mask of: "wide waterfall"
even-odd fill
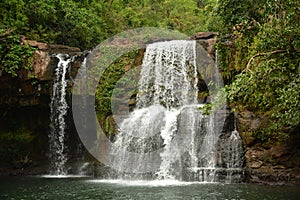
[[[232,182],[241,177],[243,164],[242,145],[237,131],[233,130],[228,133],[223,131],[223,124],[218,122],[220,112],[214,112],[210,115],[204,115],[201,109],[204,105],[198,103],[198,84],[200,75],[197,64],[197,45],[195,41],[188,41],[174,40],[176,41],[160,42],[147,45],[142,65],[135,110],[120,124],[118,135],[114,143],[115,147],[110,154],[114,158],[113,164],[118,172],[113,178],[130,179],[164,179],[211,182],[222,181]],[[150,162],[144,157],[158,151],[158,157]],[[153,170],[156,163],[160,163],[158,169]]]
[[[51,110],[51,131],[49,135],[50,155],[50,175],[63,175],[67,174],[67,170],[65,166],[68,159],[66,152],[67,147],[66,146],[66,134],[65,136],[66,123],[65,118],[67,114],[68,106],[66,98],[66,94],[67,84],[66,76],[70,62],[72,61],[72,58],[67,55],[59,54],[55,56],[59,59],[59,61],[55,70],[55,78],[53,84],[53,88],[51,102],[50,106]]]

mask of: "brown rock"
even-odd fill
[[[207,49],[209,46],[209,44],[207,40],[201,40],[196,42],[201,45],[203,48],[207,50]]]
[[[52,78],[53,73],[49,73],[48,67],[51,59],[47,52],[38,50],[34,53],[32,65],[33,66],[33,70],[28,72],[28,78],[32,77],[36,78],[40,80],[52,80],[53,76]]]
[[[215,53],[215,49],[214,46],[210,45],[209,47],[208,45],[207,52],[212,55]]]
[[[48,44],[32,40],[24,40],[24,44],[27,44],[33,47],[35,47],[39,50],[46,51],[50,53],[66,53],[64,54],[76,53],[81,52],[80,48],[67,46],[63,45],[55,44]]]
[[[128,104],[130,106],[132,106],[136,104],[136,99],[130,99],[130,100]]]
[[[251,119],[252,118],[254,114],[251,112],[247,110],[243,111],[238,113],[238,114],[241,118],[246,119]]]
[[[257,169],[262,167],[263,163],[262,161],[253,161],[255,162],[250,162],[248,166],[253,169]]]
[[[219,34],[216,32],[199,32],[197,33],[192,36],[191,35],[191,39],[199,40],[202,39],[210,39],[215,37]]]
[[[245,111],[238,112],[237,115],[237,125],[240,132],[248,132],[256,130],[261,126],[261,118],[257,116],[252,112],[247,110],[243,110]]]
[[[259,128],[261,124],[261,123],[260,119],[256,118],[257,119],[253,119],[251,122],[250,127],[251,130],[255,130]]]
[[[33,47],[36,47],[40,50],[48,50],[49,48],[49,46],[45,43],[39,42],[32,40],[25,40],[25,44],[27,44]]]
[[[255,144],[255,139],[252,135],[251,132],[243,132],[240,134],[243,140],[243,142],[246,147],[250,147]]]
[[[49,47],[49,53],[59,53],[66,54],[77,53],[81,52],[80,48],[75,47],[71,47],[63,45],[48,45]]]
[[[215,38],[210,38],[212,39],[208,39],[207,41],[210,46],[213,46],[217,41],[217,39]]]

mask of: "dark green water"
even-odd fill
[[[147,182],[143,181],[137,182],[115,181],[101,181],[85,178],[63,178],[59,179],[53,178],[29,177],[16,177],[14,178],[0,178],[0,199],[65,199],[151,199],[206,199],[210,200],[219,199],[230,199],[261,200],[265,199],[272,200],[280,199],[285,200],[293,199],[298,200],[300,199],[300,188],[295,186],[269,186],[242,184],[238,185],[214,184],[195,184],[175,182]]]

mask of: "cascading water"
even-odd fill
[[[115,148],[111,152],[113,159],[113,164],[118,172],[117,178],[141,179],[146,177],[130,173],[133,169],[137,172],[150,172],[151,167],[155,162],[159,162],[159,168],[154,172],[147,175],[146,178],[155,179],[170,179],[211,182],[218,181],[218,168],[220,168],[218,161],[218,140],[221,135],[222,127],[219,127],[216,119],[216,113],[209,116],[203,114],[201,110],[202,104],[198,104],[198,77],[196,45],[196,41],[178,41],[160,42],[151,44],[147,46],[141,70],[141,77],[139,83],[136,109],[121,123],[118,135],[114,144]],[[160,150],[159,159],[151,162],[145,162],[144,157],[147,153],[156,151]],[[235,139],[239,133],[232,132],[229,141],[233,143],[241,140]],[[229,160],[225,168],[241,168],[241,165],[232,165]]]
[[[63,175],[67,174],[67,169],[64,167],[68,159],[66,153],[65,134],[66,124],[65,117],[67,113],[68,105],[66,99],[66,95],[67,83],[66,76],[69,65],[72,60],[68,55],[58,54],[56,56],[59,60],[59,61],[55,70],[55,78],[53,84],[53,88],[51,102],[50,106],[51,110],[51,118],[50,116],[51,124],[51,131],[49,135],[50,155],[50,175]]]
[[[227,140],[227,150],[224,151],[228,154],[224,157],[227,157],[227,165],[226,167],[227,171],[226,178],[227,182],[234,182],[234,179],[241,179],[241,178],[244,174],[244,169],[240,166],[244,166],[244,157],[241,137],[240,136],[236,128],[236,122],[234,119],[234,129]]]

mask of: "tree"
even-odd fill
[[[282,1],[276,0],[265,0],[256,5],[254,1],[244,1],[239,3],[234,0],[227,0],[221,2],[217,5],[219,14],[223,20],[223,27],[229,25],[228,28],[224,29],[223,33],[230,33],[230,37],[225,38],[218,46],[221,60],[221,66],[224,72],[234,71],[227,82],[228,97],[232,105],[237,108],[250,110],[265,118],[267,124],[259,129],[256,136],[262,141],[279,141],[288,138],[295,128],[299,126],[300,116],[299,70],[300,52],[299,40],[300,36],[299,28],[300,24],[299,15],[299,2],[295,0]],[[256,10],[250,9],[249,4],[255,8],[258,4],[260,8]],[[231,15],[224,9],[229,9]]]

